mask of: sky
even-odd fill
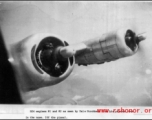
[[[17,43],[30,35],[36,33],[48,33],[55,34],[59,39],[67,41],[70,44],[76,44],[88,39],[97,37],[103,34],[125,26],[132,26],[136,28],[137,34],[144,32],[147,34],[147,39],[139,44],[139,50],[135,55],[117,60],[115,61],[98,65],[80,66],[75,65],[74,69],[70,76],[60,83],[49,87],[44,87],[34,91],[30,91],[22,94],[23,101],[28,104],[49,104],[54,105],[58,104],[65,105],[121,105],[144,106],[152,106],[152,54],[151,50],[152,42],[151,40],[152,36],[151,32],[152,30],[152,2],[108,2],[94,1],[96,2],[86,1],[64,2],[58,1],[48,2],[50,1],[42,2],[34,2],[28,1],[26,2],[1,2],[0,7],[0,26],[5,40],[6,46],[9,52],[11,51],[11,47],[15,43]]]

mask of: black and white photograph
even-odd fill
[[[3,114],[4,109],[10,109],[14,105],[24,106],[23,108],[34,106],[41,108],[51,107],[62,108],[66,107],[75,108],[96,108],[98,114],[101,116],[102,108],[112,108],[114,112],[121,112],[113,109],[114,108],[126,108],[126,112],[133,112],[134,117],[146,117],[145,115],[149,114],[147,118],[152,118],[152,2],[148,1],[64,1],[0,1],[0,105],[0,115]],[[74,113],[70,113],[71,118]],[[88,118],[84,113],[84,118]],[[144,112],[140,112],[142,108]],[[73,116],[79,117],[77,114]],[[128,106],[130,111],[127,111]],[[123,113],[121,115],[123,118]],[[114,118],[110,116],[109,118]]]

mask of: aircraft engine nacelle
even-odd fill
[[[145,39],[146,38],[141,38],[136,35],[135,31],[129,28],[125,28],[117,30],[101,35],[103,36],[93,39],[82,42],[86,45],[86,49],[84,53],[83,54],[79,54],[79,52],[76,56],[76,63],[84,65],[90,64],[94,64],[96,63],[98,64],[115,60],[121,58],[133,55],[134,54],[137,52],[139,46],[138,45],[141,40]]]
[[[62,48],[60,53],[61,53],[63,57],[71,56],[74,54],[68,54],[70,53],[74,53],[75,55],[76,64],[81,65],[99,64],[112,61],[125,57],[133,55],[138,51],[139,46],[139,42],[145,39],[146,39],[145,34],[136,34],[136,32],[130,28],[128,27],[129,28],[124,28],[109,32],[93,39],[87,40],[79,44],[75,45],[73,45]]]
[[[56,37],[50,34],[44,34],[40,33],[38,34],[32,35],[28,37],[16,44],[12,50],[13,59],[16,59],[11,64],[15,66],[17,73],[17,78],[20,79],[19,83],[21,83],[20,85],[23,90],[32,90],[47,86],[54,85],[62,81],[69,76],[73,69],[75,63],[79,65],[101,64],[101,63],[113,61],[125,57],[130,56],[134,54],[138,51],[139,42],[147,38],[142,34],[136,34],[132,29],[128,28],[124,28],[115,31],[104,34],[100,37],[92,39],[73,45],[69,45],[64,40],[64,42]]]
[[[58,49],[67,45],[69,45],[67,43],[50,34],[46,34],[40,33],[39,34],[35,34],[30,36],[26,38],[15,45],[13,45],[12,52],[14,64],[13,62],[10,63],[15,66],[18,77],[17,75],[18,80],[19,78],[20,87],[24,90],[33,90],[38,88],[56,84],[60,82],[70,75],[73,69],[75,63],[75,59],[73,56],[67,59],[63,59],[58,55]]]

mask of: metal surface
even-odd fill
[[[151,48],[152,44],[151,40],[152,36],[151,32],[152,20],[152,11],[151,2],[107,2],[94,1],[90,2],[84,2],[86,1],[78,2],[69,2],[67,1],[63,2],[59,1],[37,2],[27,1],[29,2],[3,2],[0,6],[0,25],[2,33],[9,54],[11,57],[11,52],[10,48],[16,43],[22,40],[28,36],[32,34],[39,33],[51,33],[62,36],[61,38],[69,43],[70,45],[80,43],[84,40],[87,40],[124,26],[132,26],[137,28],[137,34],[147,31],[147,39],[143,42],[139,43],[139,52],[133,56],[118,60],[114,62],[106,63],[101,65],[79,66],[76,65],[75,68],[69,77],[64,81],[54,86],[42,88],[37,90],[28,92],[22,93],[22,97],[26,104],[41,104],[48,100],[47,104],[57,104],[66,105],[72,103],[67,100],[75,100],[78,105],[117,105],[124,106],[122,105],[135,106],[152,106],[152,81],[151,83],[152,75],[152,55]],[[24,78],[21,76],[16,76],[19,78]],[[29,80],[26,77],[25,80]],[[83,59],[85,64],[85,59]]]

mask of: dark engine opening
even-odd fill
[[[125,41],[128,47],[133,51],[135,50],[137,46],[136,39],[136,34],[131,30],[127,30],[125,37]]]
[[[37,63],[41,69],[42,69],[47,73],[51,75],[51,76],[58,77],[64,73],[68,67],[68,59],[64,60],[61,59],[63,58],[59,58],[58,51],[58,47],[63,46],[64,46],[64,43],[62,41],[55,37],[47,37],[43,39],[39,44],[36,51],[35,55]]]

